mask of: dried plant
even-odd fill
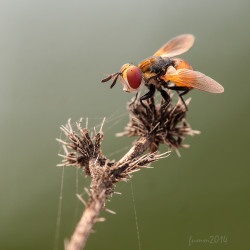
[[[104,137],[102,129],[104,121],[99,131],[95,131],[94,136],[91,138],[87,123],[85,128],[82,128],[81,121],[76,123],[78,131],[74,131],[69,120],[67,125],[60,127],[69,141],[57,140],[63,144],[64,152],[62,163],[58,166],[76,166],[85,171],[86,175],[91,177],[90,189],[88,192],[90,200],[86,201],[79,197],[86,207],[78,224],[70,240],[65,245],[65,249],[70,250],[83,249],[92,230],[95,223],[104,219],[99,217],[100,212],[104,210],[112,212],[106,208],[105,203],[114,194],[115,184],[120,181],[126,181],[131,178],[131,174],[143,168],[147,168],[151,163],[168,156],[170,151],[160,154],[158,150],[160,144],[164,144],[170,149],[176,149],[188,146],[183,144],[186,135],[193,135],[200,132],[192,130],[186,121],[185,117],[187,111],[185,106],[180,99],[175,106],[171,102],[167,105],[163,102],[156,104],[153,98],[146,101],[147,110],[139,101],[135,101],[128,105],[129,115],[129,122],[124,131],[117,136],[137,136],[137,139],[127,153],[121,159],[116,162],[110,160],[102,153],[101,146]],[[188,105],[190,100],[185,103]]]

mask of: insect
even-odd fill
[[[119,78],[123,86],[123,90],[130,93],[137,91],[144,85],[148,87],[149,91],[144,95],[140,97],[141,104],[146,107],[143,101],[153,96],[157,89],[168,104],[170,100],[168,93],[164,89],[164,88],[176,90],[184,105],[186,106],[182,96],[187,93],[193,88],[212,93],[220,93],[224,92],[224,88],[218,82],[198,71],[193,70],[192,66],[186,61],[180,58],[175,57],[188,51],[193,46],[195,38],[190,34],[184,34],[173,38],[165,44],[150,57],[139,63],[138,66],[128,63],[124,64],[119,71],[102,80],[103,83],[113,79],[110,89],[114,86]]]

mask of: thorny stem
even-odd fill
[[[139,137],[130,149],[119,161],[115,162],[108,159],[103,155],[101,148],[101,143],[103,139],[102,125],[100,131],[95,133],[94,137],[91,139],[86,123],[86,128],[81,128],[81,121],[77,123],[78,133],[73,130],[69,119],[67,126],[62,126],[61,129],[69,140],[69,142],[58,139],[63,145],[65,155],[59,155],[63,157],[62,163],[58,166],[67,166],[74,165],[84,170],[86,174],[91,177],[91,182],[88,203],[81,199],[86,206],[85,210],[82,215],[70,240],[65,242],[65,250],[79,250],[84,248],[95,223],[105,219],[99,218],[100,212],[104,209],[110,212],[115,213],[105,208],[105,202],[113,195],[116,183],[120,181],[126,181],[130,178],[132,173],[138,171],[142,168],[146,168],[151,163],[160,159],[168,156],[169,152],[158,154],[158,148],[160,144],[165,144],[170,148],[177,149],[181,147],[187,147],[187,145],[183,145],[182,142],[186,135],[193,135],[200,132],[192,130],[185,120],[186,109],[182,102],[179,102],[175,105],[170,104],[166,105],[164,103],[156,105],[153,99],[147,101],[148,110],[141,106],[140,102],[134,102],[133,105],[129,105],[129,110],[130,120],[124,132],[117,135],[137,136]]]

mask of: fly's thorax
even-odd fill
[[[149,79],[150,79],[161,76],[161,75],[165,74],[166,71],[169,66],[174,64],[172,60],[173,59],[171,59],[167,57],[153,56],[149,58],[148,58],[141,62],[138,66],[141,70],[142,71],[145,82],[149,81]]]
[[[156,59],[154,57],[150,57],[146,59],[139,63],[138,66],[142,72],[142,73],[146,73],[146,72],[150,71],[151,64],[155,62],[152,62]]]
[[[159,74],[163,71],[166,71],[167,68],[170,64],[170,59],[166,57],[166,58],[161,57],[159,56],[160,57],[155,57],[155,61],[154,59],[152,64],[151,62],[151,65],[150,70],[154,73]]]

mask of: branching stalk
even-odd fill
[[[119,133],[118,136],[136,136],[138,138],[126,154],[121,159],[116,162],[110,160],[102,153],[101,146],[103,136],[102,125],[100,131],[95,133],[92,139],[88,127],[82,128],[81,122],[77,123],[78,132],[74,131],[69,120],[67,125],[60,127],[68,139],[68,141],[58,140],[63,146],[65,154],[59,156],[63,157],[62,163],[58,166],[76,166],[84,170],[87,176],[91,178],[90,192],[88,201],[82,201],[87,205],[80,219],[70,240],[65,242],[65,250],[79,250],[84,248],[95,223],[104,219],[99,217],[102,210],[110,211],[105,206],[106,201],[111,198],[114,192],[116,183],[120,181],[126,181],[131,178],[131,174],[143,168],[147,168],[151,163],[156,161],[169,155],[169,150],[161,155],[158,150],[160,144],[165,144],[168,148],[177,150],[179,148],[188,146],[183,144],[184,138],[188,135],[198,134],[200,132],[192,130],[186,121],[186,106],[179,100],[176,105],[161,103],[156,105],[153,98],[147,101],[147,110],[138,101],[134,102],[128,106],[129,112],[129,122],[123,133]],[[188,105],[190,100],[185,103]]]

